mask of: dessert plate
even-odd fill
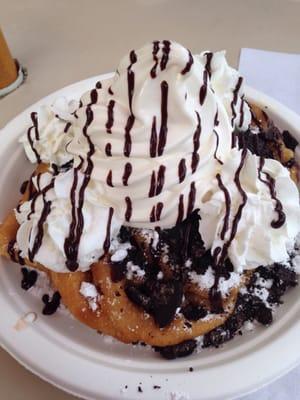
[[[25,367],[43,379],[76,396],[86,399],[95,399],[107,400],[120,398],[129,399],[185,400],[190,399],[204,400],[232,399],[257,389],[286,373],[300,362],[300,287],[290,290],[285,297],[285,302],[277,311],[273,325],[268,328],[261,327],[236,338],[219,349],[204,350],[187,358],[170,361],[163,360],[150,349],[139,346],[125,345],[103,336],[81,324],[64,312],[60,311],[49,317],[41,315],[42,304],[41,299],[23,291],[20,286],[21,275],[18,267],[5,259],[0,258],[0,307],[2,314],[0,321],[0,342],[3,348]],[[78,98],[86,90],[94,86],[96,81],[108,78],[110,74],[91,78],[66,87],[48,96],[27,109],[4,127],[1,132],[0,163],[0,185],[3,189],[0,208],[1,221],[19,198],[18,188],[34,168],[26,159],[21,145],[18,144],[18,137],[25,131],[28,115],[42,104],[50,104],[56,97]],[[246,92],[247,99],[265,109],[274,120],[278,127],[287,129],[300,141],[300,117],[282,105],[263,94],[247,87]],[[29,312],[35,312],[38,319],[16,330],[16,323]]]

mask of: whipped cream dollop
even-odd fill
[[[267,265],[277,262],[283,262],[289,258],[287,250],[289,244],[296,236],[299,231],[300,211],[298,189],[289,176],[289,171],[278,162],[271,159],[262,159],[252,154],[248,151],[243,152],[233,148],[228,159],[210,186],[209,197],[200,210],[201,221],[199,229],[206,246],[212,249],[212,254],[216,254],[217,262],[222,256],[222,251],[224,248],[236,270],[241,273],[244,269],[251,269],[263,265]]]
[[[39,162],[43,162],[49,164],[62,165],[73,159],[73,156],[66,150],[73,137],[73,123],[75,119],[74,113],[78,107],[79,102],[74,100],[70,101],[63,97],[58,99],[50,106],[45,105],[41,106],[38,112],[32,112],[30,115],[30,120],[32,124],[25,134],[21,137],[20,141],[23,145],[28,158],[32,163]]]
[[[22,139],[29,160],[62,166],[72,159],[73,165],[69,171],[55,169],[52,174],[46,174],[48,181],[38,189],[38,194],[18,208],[16,212],[20,225],[17,240],[23,256],[28,256],[56,271],[85,270],[109,248],[110,240],[116,236],[121,225],[152,229],[156,227],[169,228],[184,220],[194,209],[199,209],[204,226],[213,223],[208,230],[200,228],[204,241],[214,249],[223,247],[218,238],[224,212],[224,196],[215,176],[219,174],[230,187],[233,209],[238,203],[241,194],[225,177],[233,179],[236,172],[234,162],[242,152],[234,149],[233,130],[247,130],[252,119],[249,107],[244,98],[243,80],[236,71],[228,66],[224,52],[212,53],[208,51],[195,55],[179,44],[164,40],[151,43],[136,51],[132,51],[122,59],[116,72],[111,78],[97,83],[95,87],[82,96],[78,108],[65,102],[61,112],[52,107],[44,109],[41,113],[31,115],[33,124]],[[245,268],[254,266],[254,243],[246,248],[243,242],[247,233],[241,231],[230,244],[230,256],[243,258],[242,264]],[[287,213],[283,228],[270,235],[273,247],[282,244],[278,253],[285,259],[284,243],[293,231],[289,226],[291,214]],[[258,198],[265,196],[265,208],[272,212],[275,200],[265,187],[263,194],[256,194]],[[247,193],[253,189],[247,178],[249,168],[242,165],[241,186],[247,185]],[[260,226],[266,230],[270,229],[265,214]],[[283,185],[288,182],[286,187],[295,186],[286,174]],[[252,212],[250,200],[243,211]],[[274,166],[274,180],[281,176]],[[256,213],[251,221],[259,221]],[[247,153],[247,160],[255,156]],[[53,187],[45,191],[52,181]],[[294,204],[294,195],[291,208],[298,206]]]
[[[103,255],[104,251],[108,251],[110,243],[110,235],[114,236],[118,234],[122,221],[118,220],[115,215],[111,215],[110,208],[105,204],[101,200],[91,188],[86,188],[84,204],[79,209],[80,196],[79,192],[84,178],[83,173],[77,172],[78,185],[72,193],[72,201],[70,205],[70,195],[74,172],[72,169],[55,177],[50,173],[43,173],[33,178],[33,183],[38,193],[30,201],[26,201],[18,207],[16,214],[17,219],[20,226],[18,230],[16,239],[22,256],[46,266],[50,269],[57,272],[69,272],[78,269],[82,271],[88,270],[91,264],[97,261]],[[78,221],[82,221],[76,224],[75,230],[71,227]],[[109,225],[109,231],[105,227]]]

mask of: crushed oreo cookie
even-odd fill
[[[166,359],[170,360],[178,358],[185,357],[193,353],[197,346],[197,344],[196,340],[192,339],[191,340],[187,340],[176,345],[161,347],[154,347],[155,351],[160,353],[161,356]]]

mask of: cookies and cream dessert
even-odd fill
[[[299,180],[299,167],[295,159],[298,143],[288,132],[277,129],[265,112],[246,102],[242,77],[227,64],[224,52],[204,52],[196,56],[177,43],[165,40],[153,42],[125,56],[111,78],[99,82],[78,101],[61,99],[32,113],[27,131],[20,140],[30,161],[38,166],[22,188],[23,196],[17,207],[0,226],[1,253],[35,270],[22,269],[24,287],[32,286],[36,278],[36,269],[47,273],[55,290],[52,299],[42,296],[48,310],[57,309],[61,300],[74,316],[87,325],[126,343],[141,342],[154,346],[166,359],[191,354],[201,340],[202,346],[217,345],[230,338],[247,322],[257,321],[267,325],[272,322],[272,311],[288,287],[296,285],[299,260],[300,211],[297,184]]]

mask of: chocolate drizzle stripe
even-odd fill
[[[240,90],[243,80],[243,78],[241,77],[239,77],[238,81],[235,88],[233,92],[233,99],[231,103],[232,117],[231,121],[231,125],[234,126],[234,121],[237,115],[236,112],[235,107],[237,103],[239,90]]]
[[[105,152],[108,157],[111,157],[112,156],[111,149],[112,148],[111,143],[107,143],[105,147]]]
[[[124,169],[123,178],[122,176],[122,181],[124,186],[128,186],[128,180],[132,172],[132,164],[130,163],[126,163]]]
[[[95,151],[95,148],[87,131],[93,120],[94,116],[93,112],[90,106],[87,106],[86,111],[86,122],[82,130],[83,136],[86,138],[89,148],[86,159],[87,165],[85,169],[83,178],[78,194],[78,204],[76,205],[75,195],[78,184],[78,172],[82,165],[82,160],[79,166],[74,171],[74,179],[70,194],[72,211],[72,219],[69,230],[69,234],[64,243],[64,247],[66,258],[66,267],[71,271],[76,271],[78,268],[78,256],[79,246],[84,226],[83,209],[85,191],[90,180],[93,167],[92,157]]]
[[[103,245],[103,249],[105,253],[107,253],[110,247],[111,239],[111,225],[114,209],[111,207],[110,207],[107,221],[106,230],[106,235],[105,240]]]
[[[114,95],[114,93],[111,88],[111,85],[108,89],[108,93],[111,95]]]
[[[247,154],[247,148],[243,148],[241,155],[241,160],[237,170],[236,170],[234,178],[234,182],[242,198],[242,202],[241,202],[235,215],[233,219],[230,236],[227,242],[223,246],[218,263],[220,266],[224,261],[227,255],[227,251],[237,233],[238,225],[241,219],[243,210],[247,202],[247,194],[243,189],[240,182],[240,174],[245,162]]]
[[[44,203],[42,211],[39,219],[37,225],[37,233],[34,239],[32,249],[28,249],[28,256],[30,261],[33,262],[35,256],[41,247],[44,233],[44,223],[46,222],[47,218],[51,211],[51,201],[46,201],[45,197],[47,192],[54,187],[54,179],[52,179],[50,183],[43,190],[37,194],[36,199],[41,195],[43,196],[43,201]],[[32,209],[31,212],[32,214]]]
[[[114,121],[114,108],[115,102],[114,100],[110,100],[108,105],[107,112],[107,118],[106,129],[107,133],[111,133],[111,129],[113,125]]]
[[[201,86],[199,94],[199,101],[201,106],[203,105],[207,94],[207,90],[208,74],[207,70],[204,70],[203,73],[203,84]]]
[[[191,214],[194,208],[194,206],[196,194],[195,182],[192,182],[190,186],[190,190],[188,200],[187,215]]]
[[[184,213],[184,200],[183,202],[184,197],[182,193],[179,198],[178,211],[178,215],[176,224],[178,224],[183,221]]]
[[[223,183],[221,178],[220,174],[217,174],[216,176],[218,183],[219,188],[223,191],[225,199],[225,207],[226,209],[223,224],[222,230],[220,234],[221,239],[224,240],[226,232],[227,232],[229,224],[229,220],[231,203],[231,198],[228,190]]]
[[[130,221],[132,214],[132,203],[130,197],[127,196],[125,199],[126,204],[125,219],[128,223]]]
[[[150,145],[150,157],[154,158],[155,156],[156,158],[157,148],[157,137],[156,120],[156,116],[153,117],[151,132]]]
[[[239,127],[241,128],[243,126],[244,120],[244,105],[245,101],[244,98],[244,94],[241,98],[240,111],[240,118]]]
[[[192,157],[191,168],[193,174],[196,170],[199,162],[200,157],[198,153],[200,146],[201,125],[201,121],[199,113],[196,110],[197,122],[197,126],[193,136],[193,145],[194,147]]]
[[[219,136],[216,130],[214,129],[213,131],[216,137],[216,145],[214,153],[214,157],[222,166],[223,164],[223,162],[217,157],[217,153],[219,145]]]
[[[206,61],[205,68],[208,73],[209,77],[211,77],[211,62],[213,57],[213,53],[211,52],[207,52],[205,53],[206,59]]]
[[[277,221],[275,218],[271,223],[272,228],[277,229],[284,225],[286,218],[286,216],[284,212],[283,213],[283,208],[282,204],[278,198],[277,198],[275,186],[275,179],[267,172],[262,171],[263,165],[264,167],[265,159],[261,156],[260,159],[258,173],[259,180],[267,186],[269,190],[271,198],[275,201],[275,208],[274,210],[277,214]],[[266,179],[267,180],[263,179],[261,175],[262,173],[265,175]]]
[[[33,124],[27,131],[27,135],[28,141],[33,152],[36,158],[38,164],[39,162],[40,164],[41,160],[40,156],[34,145],[31,133],[33,129],[35,133],[35,140],[38,141],[39,139],[38,123],[37,118],[37,114],[36,112],[32,112],[30,116]]]
[[[189,72],[194,62],[193,56],[192,55],[189,49],[188,52],[188,61],[186,65],[182,71],[181,72],[182,75],[184,75]]]
[[[107,185],[111,187],[113,187],[112,178],[112,171],[111,169],[108,173],[106,180]]]
[[[161,125],[159,135],[157,154],[160,156],[163,154],[166,143],[167,138],[168,126],[167,128],[168,116],[168,84],[166,81],[162,81],[161,84]]]
[[[154,79],[157,75],[158,58],[157,56],[159,49],[159,41],[154,41],[153,44],[153,49],[152,53],[154,62],[153,68],[152,66],[150,73],[151,78],[153,78]]]
[[[162,72],[166,67],[169,59],[169,55],[171,46],[171,42],[167,40],[163,40],[162,55],[161,61],[160,64],[160,68]]]
[[[71,126],[72,126],[71,122],[67,122],[64,129],[64,133],[67,133]]]
[[[166,167],[163,165],[162,164],[159,168],[157,176],[156,193],[154,194],[159,195],[161,193],[164,185],[165,179],[165,175]]]
[[[183,182],[185,178],[186,174],[186,164],[185,159],[181,159],[179,163],[178,170],[179,183]]]
[[[90,103],[87,105],[90,106],[97,103],[98,99],[98,94],[97,89],[92,89],[90,93]]]
[[[101,81],[97,81],[95,85],[96,89],[101,89],[102,88],[102,84]]]
[[[132,101],[134,93],[135,81],[135,75],[133,71],[132,70],[132,65],[137,62],[137,57],[133,49],[130,53],[130,64],[127,69],[127,74],[128,94],[128,98],[130,113],[125,128],[125,137],[124,148],[123,153],[124,151],[124,156],[128,157],[130,156],[132,143],[130,132],[134,124],[135,120],[135,118],[132,109]]]
[[[157,204],[153,206],[150,215],[150,222],[156,222],[160,220],[161,214],[163,208],[163,204],[162,202],[158,202]]]

